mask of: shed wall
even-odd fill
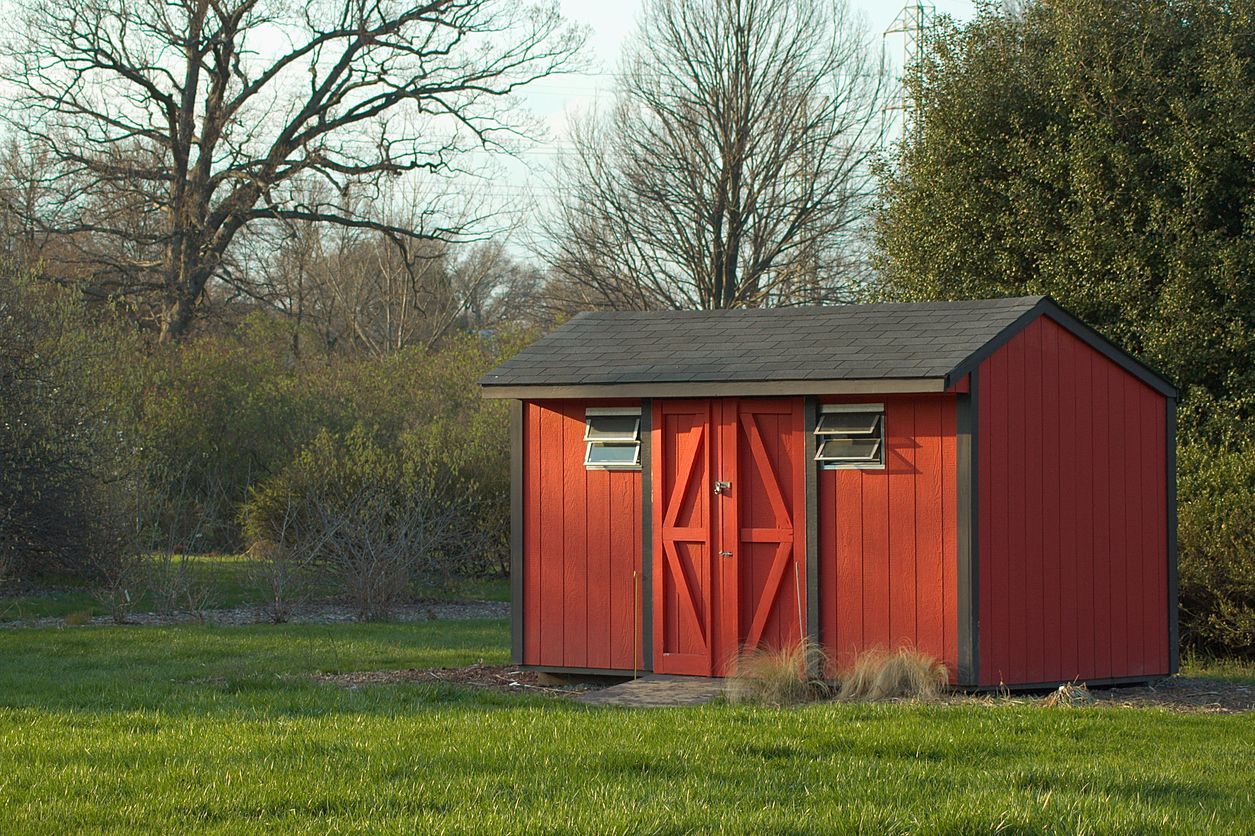
[[[979,679],[982,685],[1045,683],[1070,680],[1150,676],[1168,673],[1166,466],[1164,398],[1047,317],[1040,317],[981,364],[978,371],[978,442]]]
[[[622,401],[538,401],[524,404],[524,456],[523,663],[539,666],[631,670],[641,666],[641,470],[588,470],[584,465],[585,410],[591,406],[637,405]]]
[[[820,470],[818,482],[821,636],[826,650],[838,667],[848,665],[859,652],[876,648],[913,647],[943,660],[953,676],[957,669],[956,488],[956,413],[953,395],[824,398],[825,403],[881,402],[885,403],[886,467],[881,470]]]

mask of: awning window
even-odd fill
[[[639,409],[623,408],[590,409],[586,410],[586,427],[584,438],[586,445],[585,465],[589,468],[602,469],[631,469],[640,467],[640,431],[641,415]]]
[[[875,468],[884,466],[884,409],[882,404],[867,404],[849,405],[824,405],[816,426],[817,448],[815,459],[826,468]]]

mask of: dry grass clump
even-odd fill
[[[725,680],[725,694],[729,702],[777,706],[794,705],[830,696],[829,684],[819,675],[826,667],[826,656],[817,644],[808,640],[783,649],[755,649],[743,651],[735,662],[734,673]]]
[[[859,655],[850,668],[840,673],[838,698],[844,701],[871,701],[889,699],[933,700],[939,696],[948,682],[948,669],[934,657],[909,648],[901,648],[895,651],[877,650],[867,651]]]
[[[71,612],[65,615],[63,620],[69,626],[82,626],[90,623],[92,615],[91,610],[84,610]]]
[[[1080,707],[1093,704],[1094,698],[1088,689],[1085,683],[1072,682],[1063,684],[1043,700],[1044,707]]]

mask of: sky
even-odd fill
[[[516,159],[502,162],[502,175],[489,186],[492,198],[528,207],[543,204],[555,194],[549,172],[556,157],[564,149],[564,137],[572,117],[598,104],[608,104],[613,96],[615,72],[624,40],[635,30],[642,0],[561,0],[560,5],[565,18],[588,27],[586,49],[587,71],[560,75],[537,82],[523,97],[527,108],[541,121],[545,135],[529,147],[522,149]],[[905,0],[847,0],[853,12],[861,18],[875,45],[884,47],[891,62],[899,66],[904,48],[903,35],[883,35],[902,11]],[[933,0],[932,9],[962,22],[976,14],[972,0]],[[525,220],[520,235],[525,239],[531,225]]]

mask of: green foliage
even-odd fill
[[[1179,454],[1181,473],[1179,484],[1179,566],[1183,640],[1213,652],[1232,653],[1255,659],[1255,443],[1249,442],[1228,448],[1199,443],[1184,445]]]
[[[439,571],[423,572],[425,582],[454,573],[492,574],[507,566],[508,459],[504,405],[480,399],[476,379],[527,341],[527,334],[452,335],[433,353],[411,348],[383,357],[300,354],[300,328],[273,316],[255,313],[233,330],[166,346],[115,325],[108,317],[44,283],[24,279],[7,270],[0,274],[0,509],[0,572],[96,574],[113,599],[129,602],[139,594],[133,572],[122,572],[121,556],[239,550],[245,543],[240,511],[252,496],[261,510],[268,498],[299,487],[302,496],[334,499],[332,476],[345,476],[349,484],[386,486],[394,499],[425,497],[455,515],[463,549],[439,549]],[[292,483],[316,472],[323,483],[320,491]]]
[[[7,831],[45,833],[108,831],[529,833],[533,832],[1232,833],[1248,831],[1255,812],[1249,777],[1255,731],[1250,717],[1122,708],[1053,712],[1031,705],[868,705],[825,703],[785,710],[726,704],[635,712],[444,686],[403,684],[345,688],[312,680],[320,672],[506,664],[509,626],[504,620],[416,624],[211,628],[101,628],[0,631],[0,773],[5,776],[0,815]]]
[[[492,339],[468,335],[453,337],[434,354],[411,348],[382,358],[295,355],[290,325],[256,314],[230,335],[205,337],[171,347],[160,346],[130,387],[138,394],[134,420],[142,440],[150,482],[165,485],[161,492],[183,506],[181,516],[198,524],[182,526],[200,537],[194,542],[177,544],[185,548],[237,550],[247,541],[239,526],[240,511],[253,488],[279,476],[322,432],[339,439],[361,426],[383,447],[415,446],[432,472],[454,473],[462,488],[474,488],[476,502],[498,523],[502,507],[508,515],[508,468],[501,457],[509,453],[499,439],[506,428],[502,406],[480,399],[476,379],[526,342],[526,335],[506,335]]]
[[[1251,582],[1255,567],[1250,510],[1255,504],[1249,462],[1255,433],[1255,156],[1255,0],[1054,0],[1026,4],[1021,15],[1005,15],[990,3],[969,25],[943,27],[922,63],[915,85],[919,119],[894,166],[886,170],[877,228],[881,279],[873,294],[888,299],[968,298],[1045,293],[1178,383],[1182,390],[1180,479],[1183,636],[1206,648],[1249,653],[1252,645]]]
[[[130,440],[110,409],[108,379],[114,352],[128,353],[135,341],[124,331],[89,320],[84,310],[56,288],[39,285],[7,266],[0,268],[0,576],[7,572],[26,577],[62,572],[100,574],[127,548],[130,497],[124,479],[130,466]]]
[[[894,168],[886,172],[878,232],[883,280],[877,295],[905,299],[964,298],[1045,293],[1182,385],[1193,398],[1204,394],[1225,414],[1250,417],[1255,401],[1255,204],[1255,0],[1059,0],[1027,3],[1021,16],[1006,16],[989,5],[968,26],[943,28],[920,70],[918,123]],[[1203,418],[1186,409],[1183,419]]]

